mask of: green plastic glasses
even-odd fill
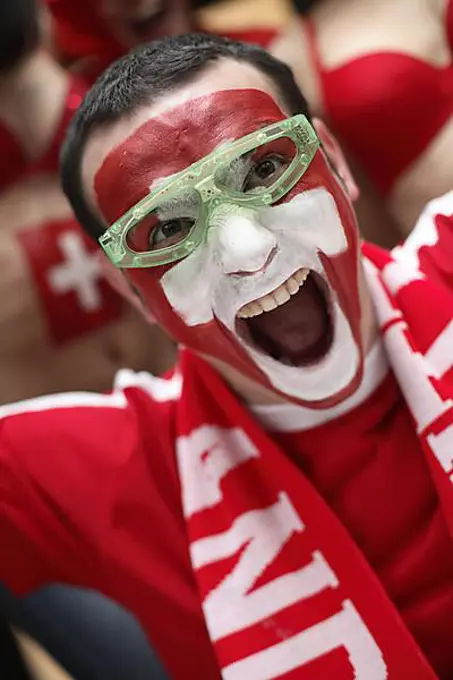
[[[216,224],[215,214],[232,207],[255,210],[277,202],[298,182],[309,166],[320,144],[315,132],[304,115],[296,115],[290,118],[263,128],[234,142],[226,144],[163,183],[118,219],[98,240],[111,262],[118,268],[146,268],[167,264],[189,256],[207,237],[209,228]]]

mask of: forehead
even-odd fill
[[[261,72],[249,65],[225,60],[212,66],[194,81],[159,99],[152,105],[142,107],[130,117],[96,131],[88,141],[82,165],[82,175],[85,192],[93,207],[110,223],[147,194],[151,185],[183,169],[224,143],[236,139],[261,127],[287,116],[275,88]]]

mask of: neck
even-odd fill
[[[16,136],[20,141],[26,155],[31,160],[35,160],[44,154],[51,142],[60,119],[68,87],[69,76],[44,49],[40,49],[23,60],[13,69],[0,77],[0,119]]]
[[[246,376],[235,369],[230,365],[218,359],[213,358],[206,355],[202,355],[205,360],[220,374],[225,381],[236,394],[240,400],[246,403],[261,405],[279,404],[286,403],[288,400],[281,395],[271,390],[264,387]]]

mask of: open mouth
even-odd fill
[[[282,284],[270,293],[242,307],[237,316],[236,322],[237,332],[244,341],[283,364],[288,366],[301,367],[317,363],[325,357],[332,345],[334,332],[330,309],[327,286],[321,276],[312,270],[301,268]]]

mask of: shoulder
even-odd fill
[[[453,38],[452,30],[453,32],[453,0],[424,0],[428,10],[434,18],[438,25],[446,27],[447,36],[451,47]]]
[[[0,407],[0,466],[24,481],[43,487],[59,503],[65,501],[64,494],[69,492],[74,496],[97,494],[101,479],[104,490],[119,479],[124,471],[147,456],[166,459],[172,448],[172,426],[175,407],[181,391],[181,380],[178,373],[167,379],[156,378],[148,374],[122,371],[117,375],[113,391],[107,394],[76,392],[41,397]]]
[[[46,446],[52,446],[58,442],[59,437],[63,437],[67,447],[76,447],[81,442],[87,443],[91,441],[98,447],[99,440],[116,441],[138,436],[145,423],[151,426],[155,420],[163,427],[171,417],[174,404],[180,398],[182,379],[178,371],[165,378],[156,377],[146,372],[135,372],[123,369],[115,377],[112,391],[107,393],[84,392],[80,391],[48,395],[0,406],[0,436],[4,438],[14,434],[14,441],[39,443],[40,436],[46,440]]]
[[[288,65],[293,72],[297,84],[310,106],[310,110],[313,115],[322,115],[322,88],[318,66],[319,57],[314,37],[310,32],[310,25],[307,19],[295,15],[268,47],[272,55]]]
[[[446,20],[448,15],[451,14],[452,4],[452,0],[425,0],[428,7],[432,11],[443,20]]]

